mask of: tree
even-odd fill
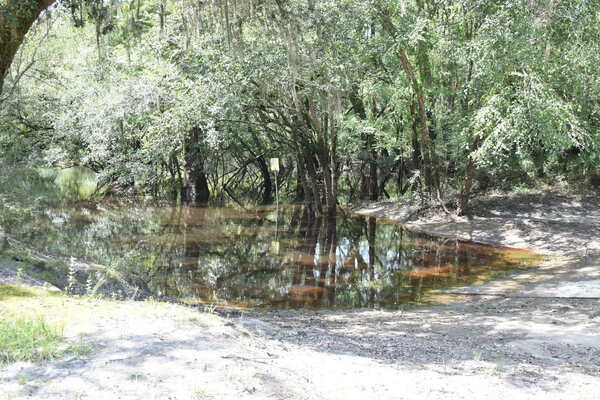
[[[20,46],[23,42],[26,34],[42,12],[56,2],[56,0],[4,0],[0,2],[0,93],[2,93],[5,77]]]
[[[25,70],[14,64],[20,80],[11,79],[11,96],[0,111],[0,149],[24,161],[54,165],[85,165],[95,170],[114,191],[164,195],[191,201],[223,201],[228,198],[239,203],[271,203],[274,185],[265,160],[280,156],[283,166],[277,177],[283,199],[303,201],[317,214],[334,214],[339,203],[408,195],[419,195],[423,201],[448,204],[447,198],[457,198],[456,212],[468,213],[469,200],[477,190],[579,175],[591,180],[600,175],[598,149],[600,145],[597,70],[600,38],[593,0],[555,3],[544,0],[445,1],[337,0],[246,1],[138,0],[134,1],[74,0],[48,14],[56,22],[47,38],[34,30],[17,57],[17,61],[36,55],[35,67]],[[46,51],[34,52],[32,42],[44,43]],[[19,42],[12,33],[5,41]]]

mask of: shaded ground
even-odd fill
[[[472,398],[501,399],[511,396],[518,399],[596,399],[600,383],[598,333],[600,318],[594,315],[598,304],[566,300],[532,306],[529,301],[505,299],[392,312],[376,311],[330,312],[281,312],[263,313],[260,320],[248,315],[227,320],[217,316],[162,303],[127,302],[107,303],[82,298],[76,306],[89,310],[88,315],[68,304],[64,309],[75,321],[66,332],[71,341],[90,344],[92,353],[39,365],[24,363],[14,364],[0,372],[1,398],[14,399],[324,399],[416,399],[463,399]]]
[[[549,255],[540,267],[518,269],[507,279],[453,290],[449,304],[393,311],[371,310],[341,311],[248,311],[232,313],[236,317],[224,318],[171,305],[138,302],[97,305],[84,303],[81,307],[91,310],[86,320],[72,322],[67,332],[71,340],[92,343],[95,350],[90,354],[41,365],[15,364],[0,371],[0,399],[228,399],[232,398],[267,399],[507,399],[597,399],[600,386],[600,258],[597,254],[600,222],[600,207],[593,199],[546,192],[542,196],[490,197],[475,204],[472,220],[444,221],[434,215],[414,215],[407,219],[410,226],[428,233],[467,236],[477,241],[534,249]],[[377,204],[359,211],[394,218],[405,212],[393,204]],[[84,313],[73,311],[73,318]]]
[[[575,195],[561,192],[557,190],[548,190],[532,194],[492,195],[473,201],[470,217],[459,217],[447,216],[437,210],[424,210],[409,203],[393,202],[381,202],[363,206],[352,211],[359,214],[380,217],[403,223],[408,228],[438,236],[455,237],[475,242],[534,250],[545,254],[562,255],[577,255],[581,256],[600,255],[600,202],[597,194]]]

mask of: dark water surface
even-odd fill
[[[310,218],[302,206],[266,207],[249,209],[177,207],[141,201],[106,201],[98,204],[63,202],[40,193],[23,198],[5,190],[0,192],[0,226],[12,236],[42,251],[111,266],[121,271],[134,273],[145,281],[154,293],[174,297],[189,303],[212,303],[256,307],[262,306],[288,308],[315,307],[385,307],[393,308],[405,304],[431,301],[435,290],[475,283],[501,276],[504,271],[530,262],[534,255],[523,250],[501,249],[410,233],[397,224],[356,216],[322,219]]]

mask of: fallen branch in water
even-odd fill
[[[101,287],[105,289],[103,295],[112,295],[120,293],[127,298],[134,299],[147,297],[150,292],[145,282],[133,273],[123,273],[110,266],[79,260],[74,257],[69,257],[52,254],[44,253],[32,246],[11,237],[4,232],[2,238],[9,247],[15,250],[11,257],[20,262],[39,262],[46,264],[58,274],[55,282],[49,282],[61,290],[67,291],[71,294],[81,294],[96,295]],[[76,282],[77,287],[73,290],[72,282]],[[108,285],[108,290],[104,287]]]
[[[99,269],[110,270],[111,268],[107,266],[90,262],[78,260],[73,257],[67,257],[44,253],[41,252],[35,248],[5,234],[5,240],[10,246],[19,250],[27,252],[27,256],[42,262],[58,262],[68,266],[74,267],[75,269],[82,270]]]

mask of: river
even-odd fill
[[[205,208],[179,205],[145,199],[106,199],[102,201],[69,201],[56,193],[56,187],[32,173],[5,173],[0,178],[0,225],[11,236],[43,253],[69,257],[109,266],[125,274],[136,274],[157,296],[168,296],[190,304],[205,303],[252,307],[305,308],[397,308],[404,305],[439,301],[435,294],[445,289],[493,279],[526,262],[533,255],[521,250],[497,248],[452,240],[435,238],[408,231],[398,224],[354,215],[343,215],[335,219],[313,218],[302,205],[237,208]]]

